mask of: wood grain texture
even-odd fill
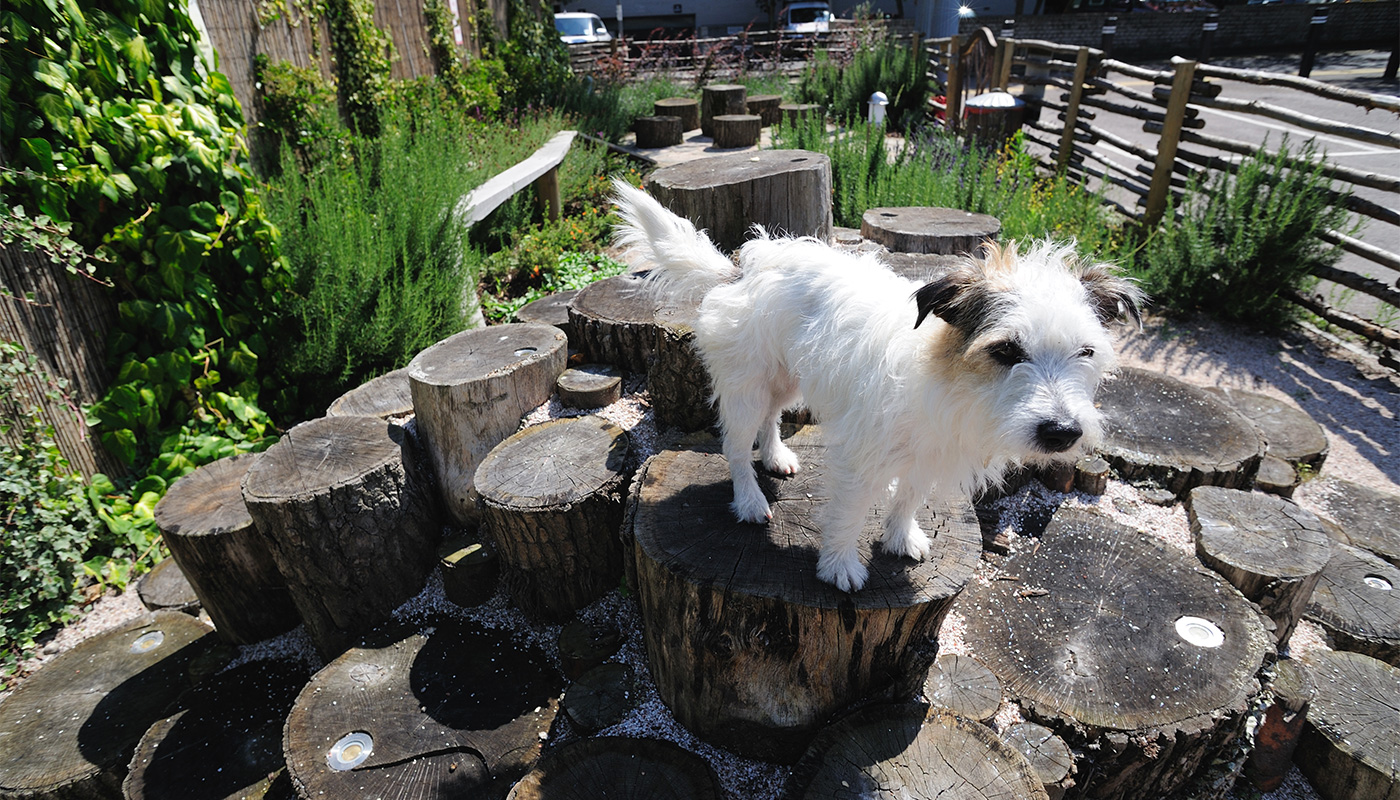
[[[1328,516],[1337,522],[1350,545],[1370,552],[1400,568],[1400,500],[1400,495],[1383,491],[1342,479],[1329,477],[1321,481],[1311,482],[1302,490],[1322,500]]]
[[[762,127],[762,118],[756,115],[746,113],[718,115],[711,120],[713,130],[714,146],[719,149],[746,148],[756,145],[760,136]]]
[[[882,207],[866,210],[862,216],[861,233],[864,238],[882,245],[893,252],[950,255],[979,254],[983,243],[988,240],[996,241],[1000,238],[1001,222],[995,217],[955,209],[927,207]]]
[[[621,371],[611,365],[599,364],[584,364],[564,371],[555,383],[560,403],[567,408],[592,409],[605,407],[619,400],[621,396]]]
[[[572,742],[552,752],[511,790],[506,800],[594,800],[603,796],[613,800],[723,800],[726,796],[716,774],[702,758],[668,741],[614,737],[596,737]]]
[[[658,303],[643,279],[633,274],[623,274],[598,281],[580,291],[568,308],[569,319],[577,339],[578,348],[588,362],[614,365],[627,373],[646,374],[654,354],[655,340],[654,318]]]
[[[923,688],[924,696],[931,705],[979,722],[987,722],[996,714],[1002,702],[1003,696],[1001,684],[989,669],[974,657],[965,655],[947,654],[938,657],[930,669]]]
[[[656,100],[653,105],[653,114],[659,116],[678,116],[682,122],[682,131],[688,131],[700,129],[699,102],[692,98],[673,97]]]
[[[707,428],[718,423],[717,412],[712,402],[713,389],[710,376],[695,345],[694,321],[699,308],[697,302],[669,303],[655,314],[656,334],[655,357],[648,374],[647,386],[658,427],[673,427],[686,432]]]
[[[762,127],[769,127],[778,123],[781,118],[780,106],[782,102],[782,95],[760,94],[746,97],[746,113],[759,116],[761,120]]]
[[[682,144],[684,130],[681,118],[677,116],[654,115],[638,117],[634,122],[633,129],[636,135],[636,147],[641,148],[660,148]]]
[[[185,612],[197,616],[199,612],[199,599],[178,564],[173,558],[167,558],[158,563],[136,583],[136,591],[143,606],[149,611],[169,610]]]
[[[1255,745],[1244,766],[1243,774],[1260,791],[1271,792],[1279,788],[1292,768],[1294,755],[1304,727],[1308,709],[1316,692],[1316,686],[1310,672],[1299,660],[1281,658],[1272,670],[1274,674],[1269,686],[1274,695],[1274,700],[1265,711],[1265,717],[1259,724],[1255,734]]]
[[[1320,472],[1330,449],[1325,430],[1306,412],[1294,405],[1275,397],[1233,388],[1211,387],[1207,390],[1217,395],[1257,426],[1268,443],[1268,454],[1278,457],[1295,468],[1305,468],[1313,474]]]
[[[883,508],[871,510],[861,545],[871,572],[866,588],[854,594],[843,593],[815,577],[820,533],[814,515],[825,502],[823,448],[813,425],[787,441],[803,461],[803,471],[789,478],[759,477],[775,513],[768,526],[738,523],[729,508],[732,493],[725,458],[713,450],[664,451],[649,460],[633,494],[630,532],[635,541],[636,584],[644,622],[649,665],[661,696],[679,721],[703,739],[752,758],[793,762],[827,718],[858,700],[879,696],[904,699],[918,693],[933,655],[927,648],[953,599],[970,578],[980,553],[980,532],[971,506],[923,507],[917,518],[932,540],[932,555],[922,563],[870,550],[882,527]]]
[[[1063,739],[1045,727],[1029,722],[1017,722],[1000,733],[1001,739],[1028,759],[1050,800],[1058,800],[1064,796],[1067,790],[1075,785],[1074,776],[1076,766],[1073,753]]]
[[[1334,544],[1331,558],[1323,569],[1306,611],[1307,618],[1318,622],[1331,637],[1336,648],[1366,654],[1395,666],[1400,666],[1400,569],[1366,551],[1341,544]]]
[[[743,114],[747,112],[746,100],[747,96],[747,88],[741,84],[713,84],[702,87],[700,105],[700,128],[704,136],[714,136],[713,120],[715,116],[724,115]]]
[[[1318,650],[1305,661],[1316,682],[1317,693],[1310,706],[1295,761],[1323,800],[1400,800],[1400,727],[1395,723],[1400,714],[1400,669],[1358,653]]]
[[[325,413],[329,416],[367,416],[387,419],[408,416],[414,414],[407,367],[404,367],[374,378],[347,392],[332,402]]]
[[[513,318],[514,322],[543,324],[556,327],[565,332],[570,348],[577,348],[577,340],[569,320],[568,307],[580,290],[569,290],[551,294],[531,302],[517,310]]]

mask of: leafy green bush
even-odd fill
[[[520,308],[533,301],[554,293],[582,289],[599,280],[620,274],[626,270],[626,266],[599,252],[556,252],[554,263],[547,268],[540,266],[535,267],[538,284],[518,295],[504,298],[491,295],[483,295],[483,309],[488,319],[494,322],[509,322]],[[545,253],[554,252],[552,248],[540,248]],[[538,261],[541,256],[538,252],[533,259]]]
[[[890,126],[902,130],[912,129],[924,118],[929,89],[926,56],[922,39],[916,39],[913,48],[884,38],[871,47],[859,49],[849,65],[843,67],[821,54],[804,71],[798,89],[799,101],[823,105],[831,117],[842,120],[866,117],[869,98],[877,91],[884,92],[890,101],[885,113]]]

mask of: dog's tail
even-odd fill
[[[649,270],[648,277],[657,290],[671,296],[698,298],[716,285],[735,279],[739,276],[739,268],[715,246],[704,232],[697,230],[692,223],[668,210],[647,193],[615,178],[614,183],[614,202],[618,205],[622,222],[615,230],[615,241],[645,262]]]

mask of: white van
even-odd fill
[[[809,34],[814,33],[825,33],[829,31],[829,24],[833,16],[828,3],[815,0],[800,0],[784,7],[779,14],[778,21],[779,29],[789,33]]]
[[[555,26],[565,44],[604,42],[609,41],[613,38],[598,15],[584,12],[569,12],[554,14]]]

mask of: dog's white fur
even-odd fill
[[[622,219],[616,238],[648,263],[650,278],[669,294],[704,292],[695,326],[697,348],[712,378],[734,491],[733,512],[743,521],[761,523],[772,517],[751,461],[756,436],[763,467],[781,476],[801,469],[796,456],[778,437],[781,410],[804,403],[822,424],[831,474],[818,566],[818,577],[847,592],[862,588],[868,575],[858,553],[858,538],[872,503],[891,496],[882,545],[889,552],[921,560],[929,551],[929,541],[914,517],[929,494],[970,493],[999,482],[1009,466],[1076,458],[1101,438],[1101,419],[1092,402],[1095,390],[1115,358],[1105,323],[1109,318],[1138,315],[1141,292],[1103,265],[1080,262],[1070,246],[1039,242],[1026,251],[989,245],[985,259],[969,259],[951,274],[921,286],[890,271],[873,255],[854,256],[811,238],[772,238],[761,230],[740,249],[737,266],[713,246],[706,235],[646,194],[618,180],[614,188]]]

